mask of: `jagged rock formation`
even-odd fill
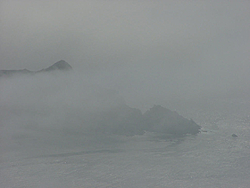
[[[63,71],[67,71],[72,70],[72,68],[66,61],[62,60],[59,61],[55,63],[51,66],[45,69],[39,70],[41,71],[31,71],[26,69],[18,70],[0,70],[0,77],[5,76],[3,77],[8,77],[16,75],[32,75],[38,73],[45,72],[49,72],[57,70]]]

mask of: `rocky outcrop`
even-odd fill
[[[141,135],[145,133],[145,131],[158,133],[175,136],[183,136],[187,134],[192,134],[194,135],[200,132],[201,127],[195,123],[192,119],[190,120],[183,117],[176,112],[170,110],[159,105],[155,105],[149,110],[143,114],[142,114],[140,110],[135,108],[132,108],[124,104],[119,106],[118,106],[109,110],[92,117],[94,119],[87,122],[93,122],[95,130],[100,131],[104,133],[108,133],[122,135],[130,136],[137,135]]]
[[[62,60],[61,60],[57,62],[51,66],[45,69],[43,69],[40,71],[38,72],[48,72],[57,70],[64,71],[72,70],[72,68],[66,61]]]

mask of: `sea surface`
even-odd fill
[[[142,136],[125,137],[121,136],[89,135],[83,135],[79,133],[66,134],[58,131],[27,128],[14,131],[10,126],[17,126],[6,120],[5,124],[1,128],[0,173],[0,188],[104,188],[163,188],[167,187],[174,188],[208,188],[212,187],[221,188],[250,188],[250,100],[242,99],[229,99],[223,101],[192,106],[191,104],[177,107],[176,110],[185,117],[190,118],[202,126],[202,132],[195,136],[189,135],[183,138],[168,138],[163,135],[148,133]],[[239,137],[231,137],[234,133]],[[9,139],[5,138],[11,135]]]

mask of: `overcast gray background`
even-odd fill
[[[79,1],[46,1],[24,0],[20,1],[2,0],[0,4],[0,69],[21,69],[38,70],[45,68],[62,59],[66,61],[77,71],[83,74],[96,73],[96,75],[102,75],[100,80],[104,83],[107,78],[106,85],[114,88],[125,94],[125,99],[131,103],[139,98],[144,101],[151,97],[152,100],[166,97],[185,98],[202,95],[218,93],[227,94],[231,92],[242,93],[249,90],[250,55],[250,1],[213,1],[209,0],[195,1],[128,1],[124,0],[116,1],[95,1],[91,0]],[[144,98],[145,93],[151,94]],[[136,98],[132,101],[132,96]]]

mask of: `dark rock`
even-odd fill
[[[235,134],[232,134],[232,137],[239,137]]]

